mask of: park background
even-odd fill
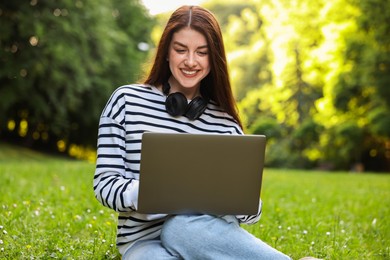
[[[390,2],[385,0],[337,0],[333,1],[281,0],[206,0],[200,4],[215,13],[223,31],[233,89],[247,134],[266,134],[268,139],[265,176],[269,184],[261,193],[269,207],[261,223],[250,230],[275,246],[296,256],[310,254],[330,259],[383,259],[389,258],[389,223],[386,218],[389,214],[390,126]],[[100,114],[111,93],[121,85],[141,82],[150,65],[158,39],[170,13],[150,14],[140,1],[98,0],[26,1],[16,0],[0,2],[0,160],[1,188],[0,253],[6,258],[116,258],[115,244],[115,215],[91,200],[91,181],[96,153],[97,126]],[[315,235],[307,238],[312,231]]]
[[[264,134],[268,137],[267,166],[276,167],[390,172],[390,2],[385,0],[289,1],[238,1],[205,1],[202,5],[213,11],[219,19],[224,35],[232,84],[247,134]],[[66,1],[56,2],[32,0],[28,1],[3,1],[0,7],[1,31],[0,112],[0,139],[37,149],[62,152],[75,157],[94,159],[98,119],[103,108],[113,90],[121,85],[140,82],[153,57],[155,46],[169,14],[149,15],[146,8],[136,1]]]

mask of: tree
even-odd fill
[[[389,70],[390,58],[390,29],[389,25],[390,15],[390,3],[386,1],[366,0],[362,1],[336,1],[327,10],[326,16],[332,21],[325,28],[325,40],[322,48],[327,47],[333,61],[331,65],[333,69],[328,72],[326,76],[328,80],[324,86],[324,98],[318,101],[320,112],[317,119],[327,122],[326,128],[329,136],[322,136],[324,148],[332,153],[326,153],[325,159],[336,162],[337,167],[345,168],[354,163],[364,163],[367,170],[390,170],[390,159],[388,145],[390,138],[390,121],[389,92],[390,75]],[[338,43],[337,48],[331,48],[330,42]],[[343,17],[338,11],[340,7],[344,9]],[[370,161],[376,161],[375,165]]]
[[[75,1],[65,0],[60,2],[46,1],[17,1],[5,1],[0,4],[0,41],[1,47],[0,94],[2,101],[0,105],[0,135],[10,140],[22,139],[24,143],[33,146],[41,146],[45,144],[52,147],[61,139],[65,144],[72,143],[95,146],[98,119],[106,101],[113,89],[128,82],[134,82],[138,76],[140,66],[145,60],[147,53],[137,48],[141,42],[150,43],[149,33],[153,25],[153,20],[146,14],[146,10],[136,1],[122,1],[82,0]]]
[[[232,80],[242,117],[248,133],[281,133],[268,144],[268,161],[274,166],[303,167],[325,166],[336,169],[349,169],[354,164],[363,162],[368,170],[390,170],[390,136],[389,81],[390,2],[378,0],[345,0],[309,2],[300,0],[296,1],[279,0],[267,1],[254,1],[246,2],[247,6],[230,14],[225,13],[229,8],[218,5],[218,12],[223,18],[222,27],[227,44]],[[240,1],[230,1],[239,6]]]

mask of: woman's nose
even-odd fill
[[[196,60],[194,54],[189,53],[186,58],[185,63],[185,65],[189,67],[193,67],[196,66]]]

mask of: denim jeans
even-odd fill
[[[254,259],[265,259],[269,260],[276,259],[291,259],[282,253],[271,247],[240,227],[236,218],[232,216],[219,217],[207,215],[178,215],[172,217],[165,222],[162,229],[160,240],[151,240],[137,241],[123,256],[123,260],[127,259],[136,260],[140,259],[144,260],[153,259],[165,260],[192,259],[199,259],[203,260],[210,259],[214,260],[243,259],[249,260]]]

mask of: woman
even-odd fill
[[[221,217],[205,215],[189,216],[145,215],[137,212],[137,206],[140,154],[142,133],[146,131],[161,132],[208,133],[231,134],[243,134],[241,124],[235,104],[230,85],[222,36],[219,26],[214,16],[208,10],[195,6],[183,6],[175,11],[170,18],[162,35],[151,71],[144,84],[123,86],[114,91],[102,114],[99,127],[98,146],[98,156],[94,181],[94,189],[96,197],[102,204],[119,212],[117,239],[117,246],[124,259],[290,259],[239,227],[240,223],[252,224],[258,221],[261,214],[261,200],[258,214],[253,216],[227,216]]]

